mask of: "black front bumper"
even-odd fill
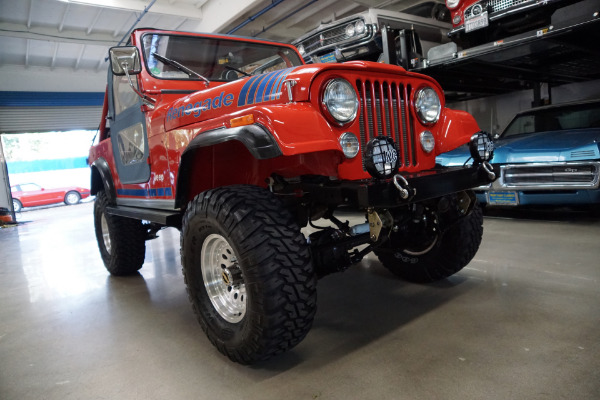
[[[437,198],[450,194],[472,189],[479,186],[491,183],[496,178],[492,178],[482,165],[464,167],[443,167],[411,174],[405,173],[401,174],[408,184],[406,189],[410,192],[408,198],[402,198],[401,194],[392,179],[382,180],[354,181],[334,181],[320,182],[308,180],[288,186],[289,193],[303,196],[309,202],[334,206],[348,206],[359,209],[374,208],[393,208],[430,199]]]

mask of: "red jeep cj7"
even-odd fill
[[[110,68],[99,143],[90,150],[92,193],[97,196],[94,213],[96,234],[102,258],[110,274],[123,275],[139,271],[144,261],[145,241],[154,238],[161,228],[169,226],[181,229],[181,260],[190,300],[204,331],[217,349],[236,362],[247,364],[284,352],[299,343],[309,330],[316,311],[316,278],[348,268],[373,251],[385,267],[400,277],[413,282],[430,282],[448,277],[463,268],[475,254],[482,240],[482,214],[470,189],[491,182],[495,175],[488,162],[494,145],[469,114],[445,108],[441,86],[427,76],[407,72],[400,67],[368,62],[305,65],[295,46],[239,37],[138,29],[131,34],[130,46],[110,48]],[[443,168],[435,166],[435,156],[471,141],[474,164],[465,167]],[[336,218],[336,210],[354,211],[365,216],[365,222],[352,226]],[[316,227],[311,222],[323,218],[332,222],[328,227]],[[306,238],[300,230],[310,224],[314,232]]]

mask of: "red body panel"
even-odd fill
[[[361,129],[386,134],[388,128],[369,127],[367,122],[358,118],[344,127],[330,121],[321,107],[323,86],[332,78],[345,78],[358,90],[361,84],[408,88],[406,124],[414,131],[414,136],[405,139],[415,147],[411,157],[416,159],[413,164],[402,167],[400,171],[415,172],[433,168],[436,154],[451,150],[467,142],[472,135],[480,129],[469,114],[445,109],[442,88],[430,77],[406,71],[400,67],[386,64],[358,61],[339,64],[319,64],[298,66],[257,76],[242,78],[232,82],[211,82],[208,88],[203,81],[158,79],[150,75],[143,64],[138,80],[141,91],[157,101],[154,110],[144,107],[150,152],[149,161],[151,172],[149,181],[141,184],[122,184],[117,173],[109,140],[103,140],[90,151],[90,163],[101,157],[108,162],[116,190],[127,189],[147,194],[148,199],[172,199],[176,196],[179,168],[182,156],[192,139],[206,131],[231,127],[231,119],[251,115],[255,123],[263,125],[275,139],[284,156],[271,159],[255,160],[240,142],[233,141],[198,150],[193,165],[193,182],[189,182],[192,194],[212,187],[238,183],[245,183],[266,186],[265,180],[274,173],[287,178],[309,174],[325,176],[342,180],[358,180],[372,178],[364,169],[361,157],[345,159],[338,139],[344,132],[351,132],[360,138]],[[416,89],[426,85],[435,88],[442,102],[442,110],[439,122],[430,126],[421,124],[414,111],[412,95]],[[436,139],[436,150],[427,155],[418,144],[418,135],[425,130],[431,131]],[[284,82],[295,81],[290,99]],[[138,44],[144,30],[134,31],[133,42]],[[165,94],[175,91],[194,90],[189,94]],[[359,114],[364,112],[367,105],[366,101],[361,101]]]

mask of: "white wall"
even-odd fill
[[[512,119],[514,115],[518,112],[532,108],[533,96],[533,90],[529,90],[519,92],[486,98],[448,104],[447,107],[467,111],[473,115],[477,121],[481,129],[489,132],[500,133]],[[600,98],[600,80],[565,85],[551,88],[551,96],[552,104],[557,104],[574,101]],[[542,99],[548,99],[548,88],[543,84],[541,92]]]
[[[5,91],[32,91],[55,92],[104,92],[106,87],[107,65],[103,65],[97,72],[83,71],[74,72],[74,70],[65,68],[57,68],[53,69],[37,67],[29,67],[25,68],[9,65],[0,66],[0,90]]]

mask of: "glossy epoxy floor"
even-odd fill
[[[214,350],[196,323],[187,299],[179,265],[179,233],[175,230],[164,230],[159,239],[147,243],[146,262],[139,275],[126,278],[109,277],[100,260],[93,232],[92,203],[21,213],[19,227],[0,229],[0,400],[49,399],[519,399],[600,399],[600,221],[580,214],[544,214],[513,219],[511,213],[485,217],[484,242],[475,259],[462,272],[441,283],[424,286],[404,283],[395,279],[371,256],[345,273],[329,276],[318,282],[319,308],[314,325],[306,340],[289,353],[261,365],[246,367],[233,364]]]

